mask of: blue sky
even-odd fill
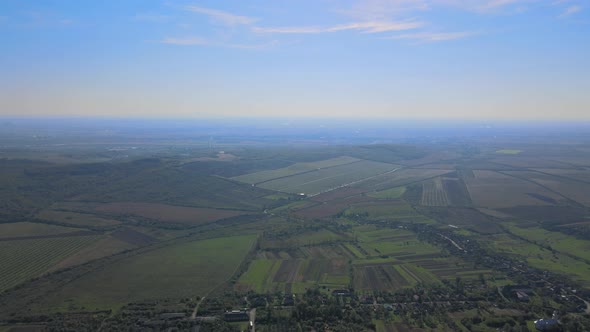
[[[52,116],[198,117],[281,116],[505,119],[590,119],[590,3],[586,0],[286,0],[184,1],[118,0],[86,1],[72,0],[38,1],[0,0],[0,115]]]

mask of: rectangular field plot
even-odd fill
[[[431,220],[415,211],[409,204],[403,201],[377,201],[375,202],[366,202],[355,204],[350,208],[345,211],[345,215],[348,216],[353,217],[357,215],[361,215],[370,220],[392,220],[404,222],[425,223],[431,223]]]
[[[333,216],[344,210],[348,208],[353,204],[365,201],[372,200],[368,197],[364,196],[355,196],[347,198],[332,200],[328,202],[324,202],[308,208],[299,210],[296,213],[297,215],[308,218],[321,218]]]
[[[243,211],[228,210],[201,208],[186,207],[152,203],[137,203],[129,202],[127,203],[108,203],[98,206],[95,210],[102,213],[106,213],[116,215],[135,215],[150,219],[167,222],[196,225],[236,216],[247,213]]]
[[[476,178],[465,178],[468,190],[474,205],[486,208],[499,208],[523,205],[551,205],[561,200],[561,197],[534,183],[511,176],[498,173],[499,172],[478,170],[474,172]]]
[[[48,271],[51,272],[70,267],[86,263],[93,260],[109,256],[128,250],[136,248],[137,246],[111,236],[105,236],[84,247],[52,266]]]
[[[406,186],[396,187],[376,192],[369,193],[368,196],[371,197],[379,199],[395,199],[399,198],[404,194],[406,190],[406,189]]]
[[[385,257],[397,259],[402,259],[405,257],[419,255],[419,256],[428,255],[435,255],[440,253],[440,250],[436,247],[427,243],[419,241],[416,237],[416,234],[410,231],[402,229],[378,228],[370,226],[362,226],[354,228],[355,239],[357,240],[356,246],[368,257]],[[362,260],[355,260],[355,263],[362,263]]]
[[[463,207],[472,205],[472,201],[469,192],[465,183],[462,178],[443,178],[443,185],[449,201],[449,204],[455,206],[461,206]]]
[[[552,176],[535,172],[515,171],[506,173],[524,178],[537,183],[550,189],[577,202],[590,207],[590,183],[583,182],[581,181],[562,177]],[[557,200],[562,199],[559,195],[554,195],[558,197]]]
[[[261,240],[260,247],[264,249],[295,249],[299,250],[301,246],[321,245],[319,244],[340,242],[350,240],[350,236],[345,233],[336,233],[323,228],[319,230],[300,233],[292,236],[266,239]]]
[[[350,282],[348,273],[349,267],[346,257],[339,257],[330,259],[320,258],[313,253],[306,258],[276,259],[257,259],[252,262],[246,272],[242,275],[235,288],[242,290],[251,290],[262,293],[280,291],[290,293],[300,293],[311,287],[324,286],[338,288],[346,287]]]
[[[351,163],[359,161],[361,159],[345,156],[334,158],[315,162],[297,163],[283,168],[252,173],[234,177],[232,179],[243,182],[252,184],[256,184],[279,178],[312,171]]]
[[[353,272],[354,288],[363,291],[380,290],[395,291],[412,285],[413,283],[407,280],[405,276],[393,265],[377,265],[373,266],[355,266]]]
[[[422,195],[421,204],[427,206],[445,206],[449,205],[449,201],[441,178],[438,177],[434,179],[423,183],[423,188]]]
[[[79,231],[79,229],[38,223],[24,222],[18,222],[16,223],[6,223],[0,224],[0,240],[21,237],[30,237],[51,236]]]
[[[79,307],[83,306],[89,309],[117,308],[126,303],[144,300],[153,300],[162,298],[203,296],[220,285],[228,281],[251,249],[256,239],[255,234],[193,241],[171,245],[124,258],[90,274],[86,274],[63,287],[59,295],[51,295],[43,300],[42,306],[51,310],[62,310],[72,306]]]
[[[70,237],[22,240],[4,241],[0,241],[0,292],[15,286],[32,278],[40,276],[62,260],[75,253],[97,240],[99,236],[72,236]]]
[[[579,181],[590,182],[590,169],[535,169],[540,172],[558,176],[565,177],[570,179]]]
[[[102,218],[98,216],[88,213],[82,213],[66,211],[48,210],[43,210],[34,217],[38,218],[38,219],[80,226],[93,227],[100,227],[111,226],[116,225],[121,223],[117,220],[106,218]]]
[[[368,191],[380,191],[409,184],[438,176],[452,172],[452,170],[444,169],[412,169],[409,168],[405,169],[401,169],[394,172],[384,174],[358,184],[354,185],[354,187],[363,188]]]
[[[526,239],[537,243],[541,243],[545,246],[549,246],[557,251],[585,259],[585,260],[590,261],[590,241],[579,239],[572,236],[557,232],[550,231],[537,227],[532,227],[524,228],[518,227],[512,224],[508,224],[509,230],[513,233]]]
[[[315,195],[323,192],[333,190],[345,186],[353,184],[359,181],[373,177],[377,175],[392,171],[397,167],[393,165],[384,163],[369,161],[361,161],[344,165],[321,169],[265,182],[259,185],[261,188],[291,193],[304,193],[310,195]]]

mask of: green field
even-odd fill
[[[62,260],[97,240],[99,236],[73,236],[71,237],[21,240],[5,241],[0,241],[0,292],[17,285],[29,279],[40,276]]]
[[[355,204],[354,206],[344,211],[344,215],[353,217],[359,215],[371,220],[390,219],[403,222],[426,223],[432,223],[433,221],[421,214],[417,212],[408,203],[401,201],[393,201],[389,202],[371,202]]]
[[[270,289],[272,283],[272,279],[274,275],[280,266],[281,260],[275,260],[261,259],[259,260],[254,260],[250,265],[248,270],[241,277],[239,281],[241,284],[245,284],[256,292],[263,293]]]
[[[151,251],[119,261],[91,274],[86,275],[65,286],[58,296],[48,297],[44,305],[52,310],[64,310],[83,307],[90,309],[116,308],[133,301],[175,297],[203,296],[218,286],[228,281],[251,248],[256,238],[253,234],[244,236],[224,237],[183,243]]]
[[[346,156],[335,158],[315,162],[297,163],[283,168],[272,170],[262,171],[239,176],[231,178],[235,180],[247,183],[254,184],[282,177],[288,176],[320,169],[321,168],[327,168],[352,163],[360,160],[359,159]]]
[[[511,254],[525,259],[530,265],[539,269],[551,271],[558,274],[563,274],[568,276],[573,279],[586,285],[590,285],[590,264],[579,261],[562,254],[554,253],[535,244],[523,241],[519,239],[503,234],[490,236],[487,240],[492,247],[499,252]]]
[[[303,193],[312,195],[337,188],[341,186],[346,185],[390,171],[394,170],[396,166],[391,164],[369,161],[362,161],[328,168],[320,169],[304,173],[278,179],[262,183],[259,187],[267,189],[291,193]]]
[[[395,187],[393,188],[380,191],[374,192],[367,194],[367,196],[380,199],[395,199],[399,198],[405,193],[406,189],[407,188],[403,186],[401,187]]]
[[[537,243],[545,247],[550,247],[560,252],[565,253],[585,259],[590,261],[590,243],[562,233],[549,231],[538,227],[522,228],[516,226],[510,223],[509,230],[513,233],[526,239]]]

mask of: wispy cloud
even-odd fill
[[[285,27],[254,27],[252,31],[259,33],[271,33],[294,34],[309,34],[328,33],[352,30],[367,33],[378,33],[392,31],[401,31],[415,29],[423,26],[424,23],[416,21],[410,21],[398,22],[388,21],[384,22],[375,21],[371,22],[356,22],[344,24],[323,27],[315,26]]]
[[[446,32],[442,33],[424,32],[420,32],[418,33],[404,34],[387,37],[386,39],[408,39],[420,41],[425,42],[434,42],[447,41],[461,39],[472,36],[478,34],[474,32]]]
[[[559,16],[559,18],[564,18],[568,16],[572,15],[581,11],[582,9],[582,7],[578,5],[570,5],[572,6],[568,6]]]
[[[260,44],[250,44],[230,43],[217,41],[204,38],[200,37],[185,37],[177,38],[169,37],[158,41],[157,42],[162,44],[166,44],[180,46],[211,46],[228,48],[245,49],[258,49],[269,48],[279,43],[276,41]]]
[[[223,11],[214,9],[206,8],[194,5],[184,6],[184,10],[190,11],[196,13],[203,14],[208,16],[214,20],[223,24],[232,26],[235,25],[249,25],[255,23],[257,19],[251,17],[233,14],[228,12]]]
[[[165,38],[157,42],[164,44],[177,45],[185,46],[198,45],[207,45],[211,43],[207,40],[203,38],[197,37],[187,37],[185,38]]]

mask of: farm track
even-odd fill
[[[400,265],[400,268],[404,270],[404,271],[418,282],[422,282],[423,280],[415,275],[413,271],[411,271],[408,267],[404,265]]]

